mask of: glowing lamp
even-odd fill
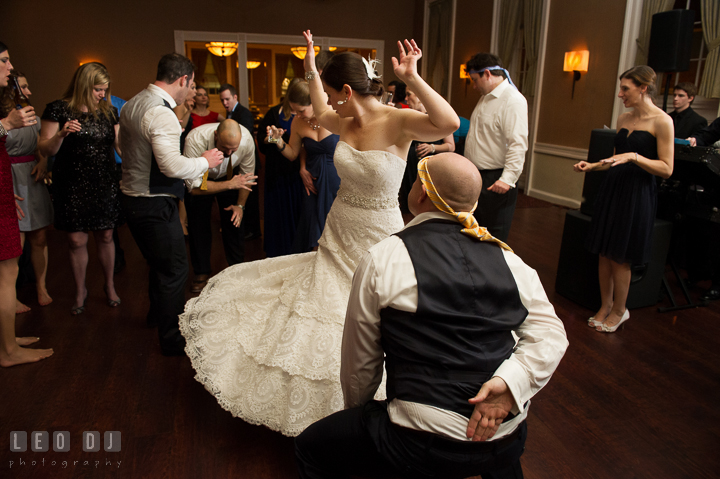
[[[563,71],[573,71],[573,82],[571,98],[574,98],[574,90],[575,84],[581,77],[581,72],[588,72],[589,50],[583,50],[581,51],[573,51],[565,53]]]
[[[222,57],[229,56],[236,52],[238,47],[238,43],[230,42],[210,42],[205,45],[208,50],[214,55]]]
[[[291,47],[291,51],[297,58],[301,59],[301,60],[305,58],[307,52],[307,48],[303,46],[301,47]],[[320,50],[320,46],[314,46],[314,49],[316,56]]]

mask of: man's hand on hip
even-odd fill
[[[468,402],[475,405],[474,410],[469,421],[467,429],[466,436],[474,441],[485,441],[493,437],[500,425],[507,416],[515,403],[514,398],[507,385],[503,379],[499,377],[493,377],[482,386],[478,394]]]
[[[509,191],[511,187],[507,184],[502,181],[498,180],[495,183],[486,189],[490,191],[500,194],[505,194]]]

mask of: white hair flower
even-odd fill
[[[372,59],[368,55],[368,59],[362,58],[362,60],[365,66],[368,76],[370,80],[378,79],[378,80],[382,77],[376,73],[376,67],[379,62],[380,61],[376,59]]]

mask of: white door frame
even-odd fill
[[[195,41],[206,42],[217,41],[238,43],[238,65],[245,65],[247,61],[247,44],[261,44],[306,45],[303,35],[284,35],[197,31],[185,31],[175,30],[174,35],[176,52],[185,55],[185,41]],[[384,40],[380,40],[313,36],[314,43],[322,49],[328,49],[330,46],[348,48],[376,49],[376,59],[381,60],[376,69],[381,76],[383,74],[384,56]],[[239,102],[247,108],[249,105],[249,87],[246,75],[242,74],[246,69],[238,68],[238,90]]]

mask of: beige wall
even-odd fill
[[[567,206],[578,207],[581,200],[584,175],[573,172],[572,165],[586,156],[592,129],[600,128],[611,123],[626,5],[626,0],[586,0],[582,2],[571,0],[552,0],[549,18],[545,61],[537,127],[537,143],[542,144],[543,153],[536,152],[533,156],[528,191],[530,195]],[[588,71],[576,84],[574,98],[571,98],[572,86],[572,73],[563,71],[564,52],[586,49],[590,52]]]
[[[549,23],[537,142],[584,148],[588,147],[591,129],[609,125],[611,121],[625,11],[626,0],[552,0]],[[572,73],[563,71],[564,52],[586,49],[590,52],[588,70],[575,85],[575,99],[571,99]]]
[[[113,94],[128,99],[154,80],[158,60],[163,54],[174,51],[174,30],[234,32],[298,35],[305,29],[311,29],[316,35],[349,38],[385,40],[386,79],[394,79],[389,57],[397,53],[396,40],[414,35],[414,13],[417,0],[396,0],[369,5],[365,2],[302,0],[276,0],[272,2],[222,2],[215,0],[200,2],[185,0],[166,1],[128,0],[121,2],[78,0],[67,2],[37,0],[29,2],[15,2],[6,6],[0,40],[8,45],[12,62],[16,68],[26,73],[33,92],[33,103],[40,113],[46,104],[58,98],[63,92],[80,62],[91,60],[101,61],[107,66],[111,76]]]

